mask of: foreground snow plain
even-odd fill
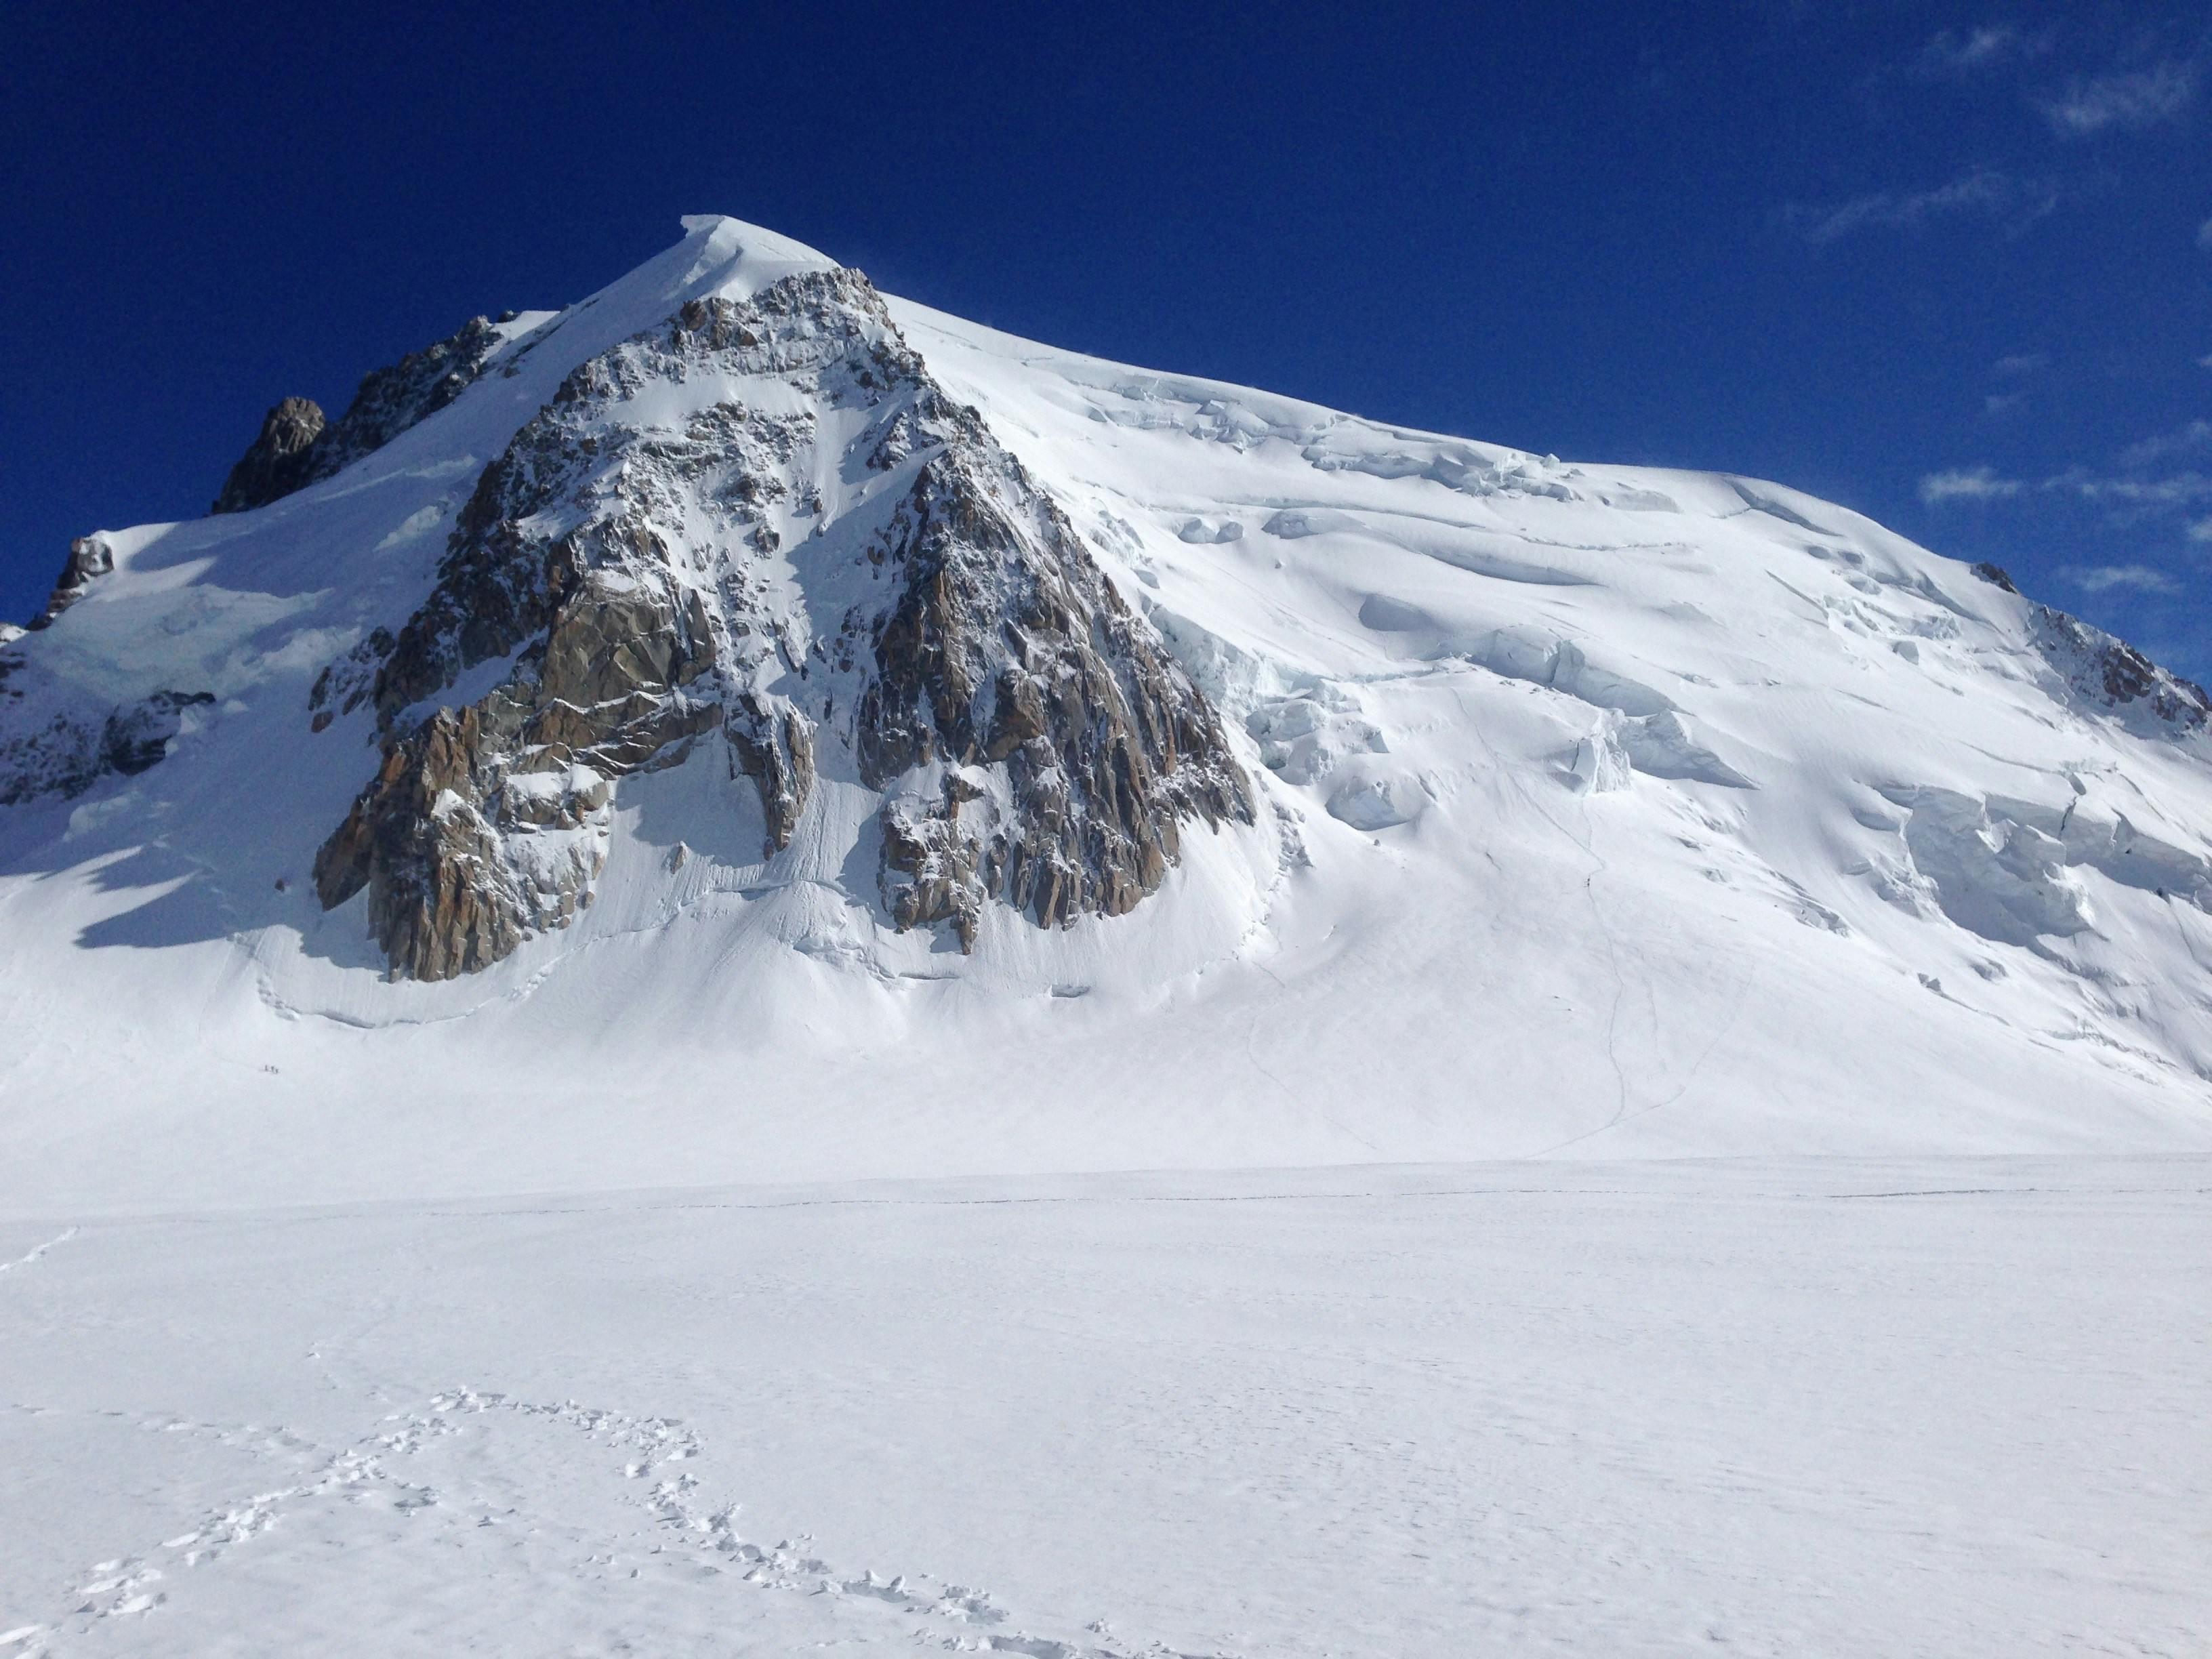
[[[2203,1310],[2212,1304],[2212,1169],[2201,1160],[1956,1158],[1445,1166],[628,1193],[6,1224],[0,1279],[1,1653],[14,1654],[561,1654],[975,1650],[1038,1655],[1863,1654],[2197,1654],[2212,1639],[2212,1462]]]
[[[826,782],[790,848],[763,860],[757,799],[714,755],[620,784],[596,903],[489,969],[439,985],[388,982],[356,902],[320,913],[307,872],[375,760],[365,720],[309,730],[319,670],[420,603],[471,482],[574,364],[701,295],[747,293],[822,256],[731,220],[694,221],[683,243],[580,305],[511,325],[516,362],[348,471],[258,511],[112,533],[117,568],[22,651],[57,699],[206,690],[155,768],[0,811],[0,1653],[786,1653],[837,1646],[1119,1655],[2202,1652],[2212,1641],[2208,1360],[2212,776],[2206,738],[2081,701],[2040,644],[2031,603],[1846,511],[1757,480],[1575,465],[1050,349],[894,301],[900,331],[1051,494],[1222,711],[1266,807],[1251,830],[1190,834],[1167,885],[1127,915],[1050,933],[993,909],[975,950],[890,927],[872,888],[867,792]]]

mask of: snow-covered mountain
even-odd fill
[[[484,319],[368,380],[343,417],[283,402],[204,519],[87,535],[32,630],[0,643],[0,999],[3,1159],[46,1195],[262,1193],[280,1140],[287,1197],[421,1189],[426,1161],[503,1185],[1548,1155],[2202,1146],[2212,1130],[2212,702],[2115,640],[1851,513],[1766,482],[1587,464],[1395,428],[1277,396],[1054,351],[894,299],[811,249],[726,218],[698,218],[678,246],[568,310]]]

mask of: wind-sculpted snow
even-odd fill
[[[217,1188],[264,1166],[243,1150],[318,1102],[311,1160],[332,1191],[380,1190],[481,1134],[516,1185],[878,1173],[1513,1156],[2201,1144],[2212,1131],[2212,729],[2204,694],[2111,637],[1840,507],[1765,480],[1587,463],[1368,420],[1276,394],[1080,357],[885,297],[822,254],[732,220],[694,220],[681,242],[566,311],[487,324],[366,388],[350,461],[255,508],[82,538],[43,628],[0,646],[0,1016],[17,1039],[6,1085],[36,1125],[45,1188],[170,1188],[173,1149],[232,1136],[237,1157],[184,1160]],[[426,1118],[377,1080],[447,1077],[440,1098],[514,1102],[541,1130],[514,1146],[473,1108]],[[150,1101],[159,1125],[119,1155],[89,1099]]]

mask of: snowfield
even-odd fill
[[[2212,1647],[2212,1459],[2203,1310],[2212,1304],[2212,750],[2204,695],[2065,616],[1841,507],[1755,479],[1567,462],[1045,348],[890,298],[896,341],[1078,535],[1137,629],[1203,697],[1251,792],[1253,822],[1188,817],[1158,890],[1049,928],[999,899],[957,927],[895,925],[891,814],[942,810],[951,830],[1020,806],[1005,766],[934,762],[876,788],[830,642],[880,587],[867,550],[955,422],[880,441],[894,408],[696,356],[579,402],[576,377],[680,314],[731,318],[835,264],[787,238],[714,217],[578,306],[483,325],[466,386],[343,468],[256,508],[88,538],[52,623],[0,652],[0,1654],[455,1653],[783,1653],[844,1645],[1079,1656],[1578,1653],[2192,1654]],[[506,776],[496,855],[544,908],[512,953],[442,980],[394,976],[366,891],[323,908],[319,858],[399,738],[528,678],[535,647],[502,647],[402,709],[367,700],[376,665],[449,584],[481,479],[560,397],[573,453],[620,458],[507,529],[550,539],[592,490],[651,500],[672,592],[754,606],[747,695],[820,721],[788,823],[737,724],[699,726],[620,776],[578,763]],[[683,447],[734,409],[801,482],[748,500],[740,543]],[[494,809],[447,790],[424,810],[434,826]]]
[[[1964,1159],[1489,1165],[722,1189],[91,1220],[1,1277],[1,1597],[16,1653],[302,1654],[444,1655],[985,1650],[1043,1656],[1581,1654],[2186,1655],[2204,1650],[2212,1443],[2203,1433],[2212,1174],[2203,1160]]]

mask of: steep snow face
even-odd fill
[[[343,1119],[325,1139],[334,1191],[394,1164],[368,1129],[380,1066],[403,1064],[569,1123],[505,1165],[518,1184],[663,1176],[725,1160],[748,1175],[1601,1152],[2156,1145],[2203,1139],[2212,1043],[2206,698],[2111,639],[1835,506],[1744,478],[1581,464],[1375,423],[1284,398],[1059,353],[891,299],[811,250],[730,220],[699,219],[676,247],[568,311],[503,323],[465,386],[337,471],[257,509],[91,537],[51,627],[0,647],[1,1015],[23,1036],[10,1089],[25,1100],[159,1084],[156,1118],[229,1096],[224,1066],[259,1078],[218,1121],[244,1137],[298,1086]],[[661,1138],[596,1133],[609,1097],[692,1103]],[[55,1132],[87,1170],[114,1148],[91,1122]]]

